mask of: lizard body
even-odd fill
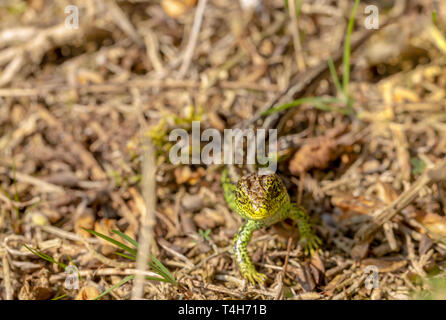
[[[222,175],[222,185],[225,199],[229,207],[241,216],[246,221],[239,229],[234,238],[233,245],[233,250],[236,262],[243,277],[247,279],[252,283],[263,283],[267,276],[257,271],[248,253],[247,248],[252,236],[253,231],[269,226],[288,218],[292,219],[297,222],[298,227],[300,234],[300,242],[303,246],[306,253],[312,252],[319,247],[321,240],[313,233],[309,218],[303,207],[291,202],[287,190],[280,177],[276,174],[262,175],[250,174],[241,178],[236,185],[232,184],[228,176],[228,172],[225,170]]]

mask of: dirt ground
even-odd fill
[[[303,1],[263,0],[254,7],[241,7],[250,1],[200,0],[125,1],[121,0],[12,0],[0,2],[0,299],[92,299],[113,287],[104,299],[446,299],[446,2],[430,0],[361,0],[352,25],[350,61],[343,62],[349,20],[355,1]],[[200,121],[201,129],[276,128],[278,133],[278,174],[283,178],[292,200],[301,203],[309,212],[323,247],[309,258],[298,244],[297,227],[286,221],[254,233],[249,249],[258,270],[269,277],[264,286],[254,286],[242,279],[231,253],[231,242],[243,220],[226,205],[220,183],[222,164],[173,164],[169,157],[171,130],[181,128],[190,133],[192,121]],[[121,255],[124,251],[85,230],[92,230],[122,241],[115,229],[140,242],[139,252],[151,252],[169,271],[176,281],[144,280],[144,275],[154,275],[140,254],[136,262]],[[367,29],[372,8],[379,9],[379,29]],[[253,166],[230,166],[239,175],[252,171]],[[328,61],[333,61],[340,84],[330,72]],[[291,103],[295,105],[280,112],[273,108]]]

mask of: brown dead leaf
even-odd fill
[[[323,262],[318,252],[314,252],[316,253],[311,256],[310,268],[313,278],[316,284],[321,284],[324,277],[325,271],[324,263]]]
[[[351,251],[351,257],[356,260],[360,260],[367,256],[367,252],[368,254],[370,244],[373,240],[374,236],[371,236],[366,240],[362,242],[358,243],[354,245]]]
[[[289,164],[289,170],[293,175],[297,176],[313,168],[323,169],[327,168],[330,162],[335,159],[335,152],[337,145],[336,140],[331,138],[322,138],[315,141],[302,146],[293,156]]]
[[[376,185],[376,189],[377,197],[366,198],[362,196],[355,196],[343,193],[332,197],[331,201],[333,205],[341,209],[344,213],[337,219],[342,220],[347,219],[359,215],[364,215],[369,214],[385,204],[388,204],[394,201],[398,196],[397,192],[393,188],[390,184],[379,182]]]
[[[132,197],[131,205],[130,203],[129,205],[135,210],[131,212],[136,212],[139,216],[143,216],[144,211],[145,213],[146,208],[144,200],[141,194],[133,187],[131,187],[130,189],[129,187],[129,192]]]
[[[419,243],[419,247],[418,249],[420,256],[425,254],[431,248],[434,243],[426,234],[423,234]]]
[[[312,272],[310,264],[307,262],[302,265],[302,268],[300,268],[296,270],[297,276],[296,281],[299,282],[305,292],[309,292],[313,291],[316,287],[316,283],[314,278]]]
[[[373,199],[367,199],[361,196],[356,197],[348,194],[344,194],[340,195],[332,196],[331,201],[333,205],[341,209],[344,213],[338,218],[341,220],[350,218],[354,216],[367,214],[373,211],[378,206],[377,202]]]
[[[94,226],[94,230],[99,233],[104,234],[119,241],[122,241],[117,235],[112,232],[112,230],[118,230],[117,226],[116,225],[116,221],[113,219],[109,219],[105,218],[95,222]],[[106,255],[106,256],[116,251],[115,247],[110,245],[110,242],[107,241],[103,239],[99,239],[103,245],[101,249],[102,254]]]
[[[407,265],[407,260],[388,260],[372,258],[368,258],[361,261],[361,268],[364,268],[368,266],[375,266],[377,267],[379,272],[383,273],[388,272],[393,272]]]
[[[91,234],[83,229],[83,228],[88,229],[93,229],[95,221],[95,219],[91,213],[85,212],[87,213],[82,214],[75,222],[74,227],[75,232],[80,235],[87,238],[92,236],[91,235]]]
[[[85,286],[87,287],[82,287],[79,292],[75,299],[76,300],[92,300],[99,296],[100,294],[100,293],[96,287],[90,286]]]
[[[397,192],[390,184],[379,181],[376,185],[376,189],[378,197],[383,203],[389,204],[395,200],[398,196]]]
[[[346,127],[343,125],[328,131],[324,136],[322,136],[311,140],[300,148],[293,156],[289,164],[289,170],[293,175],[298,176],[307,171],[314,168],[320,169],[324,169],[328,167],[331,161],[335,160],[339,156],[340,146],[338,139],[339,135],[345,131]]]
[[[441,238],[446,238],[446,218],[437,214],[433,213],[427,213],[417,210],[415,219],[423,225],[434,237]]]

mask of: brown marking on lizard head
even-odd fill
[[[255,220],[262,220],[272,215],[283,205],[290,199],[284,184],[279,176],[275,174],[262,175],[250,174],[241,178],[237,184],[236,195],[236,204],[238,207],[248,217]]]

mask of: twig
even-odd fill
[[[285,274],[279,273],[278,272],[276,279],[277,286],[275,290],[274,289],[275,293],[274,300],[278,300],[283,299],[283,292],[284,286],[283,281]]]
[[[163,80],[152,79],[142,80],[136,79],[124,82],[82,85],[68,85],[60,83],[36,86],[33,88],[0,88],[0,97],[33,97],[37,96],[44,97],[50,94],[55,94],[71,90],[78,90],[79,95],[99,93],[107,93],[114,94],[127,91],[131,88],[148,89],[156,88],[161,89],[195,89],[212,90],[216,87],[226,90],[239,90],[243,89],[257,91],[275,92],[279,91],[279,86],[275,84],[269,84],[265,85],[260,83],[248,81],[233,81],[223,80],[216,82],[214,86],[202,88],[202,84],[198,81],[188,80],[163,79]]]
[[[145,137],[143,144],[144,148],[143,154],[142,175],[142,191],[145,205],[145,209],[141,218],[140,237],[140,242],[136,262],[136,268],[142,272],[146,270],[150,250],[150,246],[154,243],[153,231],[153,227],[155,224],[155,214],[156,194],[155,185],[156,167],[154,145],[149,137]],[[132,292],[132,300],[143,298],[144,288],[144,274],[137,274],[135,278],[134,285]]]
[[[23,208],[34,205],[35,204],[40,202],[42,200],[38,197],[35,197],[27,201],[23,202],[18,202],[10,199],[5,195],[2,193],[0,193],[0,200],[5,202],[7,204],[8,208]]]
[[[44,226],[40,226],[37,228],[39,228],[46,232],[57,236],[61,238],[68,239],[74,241],[78,241],[87,242],[93,244],[97,244],[101,242],[98,239],[94,238],[85,238],[74,233],[66,231],[56,227],[48,225]]]
[[[296,2],[295,0],[290,0],[292,1],[288,1],[290,14],[292,23],[292,32],[294,49],[296,57],[297,66],[300,73],[304,72],[306,68],[305,58],[304,57],[299,35],[299,29],[297,17]],[[299,1],[299,6],[301,5],[301,1]]]
[[[10,241],[16,241],[22,243],[24,243],[26,240],[24,236],[12,234],[13,235],[6,236],[3,240],[2,246],[3,246],[8,253],[12,256],[16,256],[23,257],[31,256],[35,255],[32,252],[26,251],[23,252],[19,250],[12,248],[9,244]]]
[[[40,63],[45,53],[53,47],[61,46],[68,43],[73,43],[73,40],[80,39],[84,36],[86,31],[91,30],[91,25],[83,25],[82,28],[76,29],[70,29],[66,28],[64,23],[44,29],[34,29],[31,37],[31,30],[27,30],[27,35],[20,40],[28,41],[25,44],[0,51],[0,65],[9,62],[3,73],[0,76],[0,87],[8,84],[27,62],[30,62],[36,64]]]
[[[217,292],[221,292],[229,295],[234,296],[239,299],[242,299],[244,293],[237,290],[231,290],[221,286],[218,286],[210,284],[204,284],[201,282],[196,280],[192,280],[194,287],[199,288],[205,290],[209,290]]]
[[[424,187],[436,182],[446,180],[446,159],[444,159],[434,167],[425,171],[410,188],[401,194],[397,199],[387,206],[374,212],[372,221],[366,224],[356,233],[355,237],[356,241],[361,242],[373,235],[385,223],[391,219],[416,198],[418,194]]]
[[[161,238],[159,242],[159,245],[168,252],[174,256],[185,262],[187,267],[193,267],[194,265],[191,260],[187,258],[187,257],[171,248],[167,245],[168,243],[167,241]]]
[[[114,0],[108,0],[107,5],[110,14],[113,19],[118,27],[138,45],[141,46],[145,43],[143,41],[128,18]]]
[[[189,40],[184,54],[182,63],[180,67],[179,74],[180,78],[183,78],[187,71],[190,65],[193,55],[197,42],[199,33],[201,26],[207,1],[208,0],[200,0],[197,7],[191,32]]]
[[[98,270],[92,269],[94,270],[80,270],[79,272],[80,276],[85,277],[98,276],[121,275],[130,275],[134,274],[136,275],[141,274],[144,276],[159,277],[159,275],[153,272],[149,271],[141,271],[137,269],[133,269],[129,268],[125,269],[109,268],[103,268]],[[69,273],[61,272],[50,277],[50,282],[55,283],[69,276]]]
[[[283,269],[283,278],[285,278],[287,270],[288,263],[290,251],[291,251],[292,239],[291,235],[288,239],[286,255],[284,264]]]
[[[37,187],[39,192],[60,194],[65,193],[64,189],[60,187],[42,180],[32,176],[18,172],[14,172],[14,174],[10,173],[9,176],[14,179],[18,181],[23,183],[27,183]]]
[[[3,250],[2,261],[3,268],[4,282],[6,295],[6,299],[4,300],[12,300],[13,296],[13,289],[11,285],[10,273],[9,264],[7,257],[7,253],[6,250]]]

